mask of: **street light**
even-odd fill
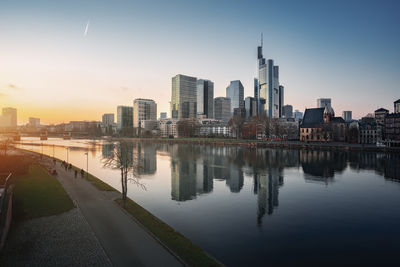
[[[69,160],[69,155],[68,150],[69,152],[69,147],[66,147],[67,153],[67,164]]]
[[[88,152],[85,153],[85,154],[87,158],[87,180],[88,178]]]

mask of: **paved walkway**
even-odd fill
[[[145,230],[119,207],[113,200],[120,193],[100,191],[87,181],[79,176],[75,179],[73,171],[65,171],[57,161],[57,166],[58,179],[84,216],[103,247],[106,253],[114,266],[182,266],[182,264]]]

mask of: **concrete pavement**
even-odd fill
[[[87,181],[79,177],[74,179],[74,174],[72,170],[68,171],[61,167],[58,161],[56,169],[58,174],[57,178],[85,217],[106,253],[114,266],[182,266],[183,264],[126,213],[113,200],[121,194],[117,192],[110,192],[100,191]]]

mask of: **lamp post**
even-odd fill
[[[87,174],[87,176],[86,174],[88,180],[88,152],[85,153],[85,154],[87,158],[87,172],[86,170]]]
[[[69,150],[69,147],[66,147],[67,153],[67,164],[69,160],[69,152],[68,154]]]

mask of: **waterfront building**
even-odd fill
[[[293,118],[293,106],[291,105],[284,105],[282,109],[282,114],[283,116],[281,117],[288,118]]]
[[[244,94],[244,88],[240,80],[234,80],[236,81],[231,81],[229,86],[226,89],[226,98],[230,98],[231,104],[230,106],[232,115],[234,114],[234,110],[237,108],[244,109],[244,100],[243,102]]]
[[[214,83],[208,80],[199,79],[198,81],[197,79],[197,114],[201,116],[201,115],[205,115],[208,118],[213,118],[214,114],[213,108],[214,104]]]
[[[226,123],[221,123],[221,121],[214,119],[201,119],[199,120],[200,124],[200,130],[199,132],[200,136],[212,137],[217,136],[227,137],[230,133],[230,129],[227,125]]]
[[[0,119],[0,127],[7,128],[16,128],[17,126],[17,109],[10,107],[6,107],[2,109],[2,115]]]
[[[394,147],[400,147],[400,113],[391,113],[393,114],[388,114],[385,118],[385,141],[387,145],[387,146]]]
[[[375,119],[377,126],[377,138],[379,142],[385,139],[385,117],[389,114],[389,110],[382,108],[378,108],[380,109],[375,110],[374,115],[375,115]]]
[[[171,113],[171,118],[177,119],[186,118],[195,118],[197,113],[197,78],[179,74],[172,78],[172,90],[170,107]]]
[[[363,117],[359,123],[359,128],[358,126],[359,134],[359,143],[362,144],[376,144],[378,140],[377,139],[377,124],[374,118],[370,117]]]
[[[144,99],[138,98],[133,101],[133,127],[138,128],[144,128],[142,124],[143,119],[144,120],[148,120],[157,121],[157,105],[154,100],[148,99]]]
[[[218,97],[214,99],[214,118],[224,123],[227,123],[232,116],[231,109],[231,102],[230,98],[222,97]]]
[[[106,127],[113,126],[114,124],[114,114],[112,113],[106,113],[108,114],[103,114],[102,117],[102,124]]]
[[[282,111],[284,96],[283,86],[280,88],[279,81],[279,66],[274,65],[274,61],[271,59],[265,60],[262,53],[262,42],[260,47],[259,45],[257,49],[258,55],[258,97],[265,99],[268,111],[267,110],[267,115],[271,118],[277,118],[281,116]],[[260,109],[260,114],[262,111]]]
[[[332,141],[346,141],[346,124],[342,117],[336,117],[332,108],[326,105],[325,108],[316,108],[306,109],[303,120],[300,125],[300,140],[306,142],[315,141],[319,142],[323,141],[327,142]]]
[[[40,118],[37,118],[29,117],[29,123],[28,123],[30,127],[34,127],[35,128],[40,127]]]
[[[132,133],[133,127],[133,107],[127,106],[118,106],[117,109],[117,129],[122,132],[128,134],[129,132]]]
[[[342,118],[347,122],[353,121],[352,120],[352,111],[343,111],[342,114]]]
[[[257,103],[257,99],[253,97],[246,97],[245,100],[245,118],[248,119],[251,117],[256,116],[257,116],[258,112],[257,107],[258,107]]]
[[[167,117],[167,112],[160,112],[160,119],[166,119]]]
[[[177,124],[178,120],[176,119],[171,119],[165,118],[167,119],[160,119],[158,122],[158,127],[160,131],[160,135],[163,137],[178,137]]]
[[[318,99],[317,100],[317,108],[322,108],[327,107],[329,108],[333,107],[331,105],[331,98],[320,98]]]

